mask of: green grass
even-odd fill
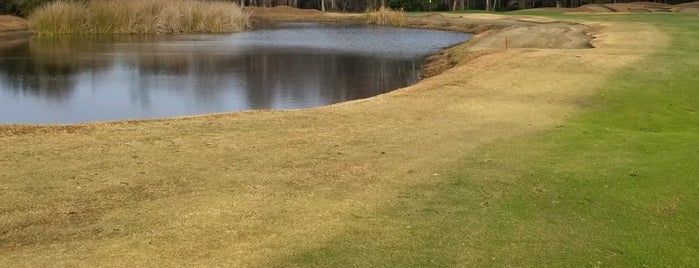
[[[696,267],[699,260],[699,112],[699,17],[679,15],[576,16],[575,17],[599,20],[635,21],[655,24],[672,37],[669,47],[616,74],[599,90],[592,107],[585,113],[540,136],[488,146],[478,153],[462,159],[461,164],[445,172],[438,183],[428,183],[397,195],[398,202],[384,208],[381,217],[367,217],[370,221],[353,229],[323,246],[297,256],[293,262],[303,266],[433,266],[517,266],[588,267],[597,266],[620,267]],[[359,222],[364,215],[357,215]]]

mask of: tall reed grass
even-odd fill
[[[376,11],[366,11],[366,22],[370,24],[382,25],[391,26],[404,26],[407,21],[407,17],[406,13],[402,10],[393,10],[390,8],[385,7],[381,7]]]
[[[245,12],[237,5],[231,2],[202,1],[190,0],[92,0],[77,2],[57,1],[45,5],[39,8],[29,16],[30,29],[40,35],[75,34],[166,34],[189,33],[221,33],[242,31],[249,26],[249,14]]]

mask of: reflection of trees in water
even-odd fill
[[[194,96],[207,103],[216,102],[222,93],[232,90],[238,90],[245,95],[249,108],[261,109],[272,108],[287,108],[301,106],[327,104],[373,96],[413,83],[417,80],[418,72],[415,61],[382,59],[346,55],[295,53],[252,53],[242,54],[234,53],[219,55],[198,53],[192,54],[177,54],[153,51],[153,53],[133,54],[125,60],[126,64],[138,70],[139,74],[149,76],[178,77],[180,82],[167,90],[194,91]],[[141,88],[153,88],[154,81],[141,78],[142,82],[137,85]],[[280,100],[298,101],[294,104],[280,104]]]
[[[62,36],[58,38],[34,38],[8,46],[0,47],[0,81],[4,81],[4,89],[20,94],[29,93],[40,98],[65,100],[71,96],[74,89],[79,82],[89,81],[93,90],[98,91],[104,77],[100,76],[118,73],[114,70],[117,66],[129,81],[121,81],[128,89],[130,100],[142,107],[150,107],[155,91],[170,91],[204,105],[230,108],[223,99],[223,94],[237,91],[247,102],[247,107],[235,107],[239,109],[289,108],[322,105],[372,96],[414,83],[419,75],[415,61],[386,59],[375,57],[308,52],[284,53],[274,50],[263,53],[256,51],[243,52],[228,48],[211,48],[204,44],[184,45],[150,37],[94,37],[86,38]],[[91,75],[91,79],[79,81],[81,73]]]
[[[130,86],[130,90],[132,97],[138,96],[140,103],[150,103],[151,101],[143,98],[150,98],[149,91],[170,91],[191,98],[197,103],[205,105],[223,106],[221,95],[235,89],[231,87],[240,83],[240,78],[234,75],[231,69],[239,68],[240,56],[227,54],[220,55],[195,51],[171,51],[154,48],[148,53],[130,53],[121,59],[124,65],[137,74]]]
[[[63,38],[33,38],[11,47],[0,48],[0,76],[5,81],[6,89],[17,94],[23,94],[28,93],[43,99],[64,100],[69,98],[75,86],[76,80],[75,76],[81,72],[88,70],[100,69],[110,65],[111,63],[91,58],[81,58],[85,51],[95,50],[91,47],[92,43],[72,38]]]
[[[252,108],[291,108],[284,104],[274,103],[275,99],[310,101],[310,102],[296,104],[302,106],[330,104],[348,100],[364,98],[380,94],[415,82],[419,74],[414,61],[403,61],[379,58],[371,58],[358,56],[327,54],[273,54],[271,55],[253,55],[245,57],[245,76],[249,78],[248,100]]]

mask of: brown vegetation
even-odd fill
[[[38,34],[43,35],[70,34],[165,34],[188,33],[222,33],[242,31],[249,25],[249,15],[234,3],[228,2],[211,2],[184,0],[94,0],[85,2],[54,2],[41,7],[29,17],[31,29]]]
[[[404,11],[400,10],[393,10],[389,8],[384,7],[380,7],[377,11],[366,11],[366,22],[370,24],[390,26],[396,26],[398,27],[406,25],[407,17]]]

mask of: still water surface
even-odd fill
[[[0,123],[68,123],[128,119],[155,118],[256,109],[284,109],[320,106],[378,95],[417,82],[423,58],[443,48],[467,40],[469,35],[449,32],[354,25],[284,24],[264,29],[228,35],[129,36],[65,37],[56,38],[34,37],[24,40],[0,43]]]

